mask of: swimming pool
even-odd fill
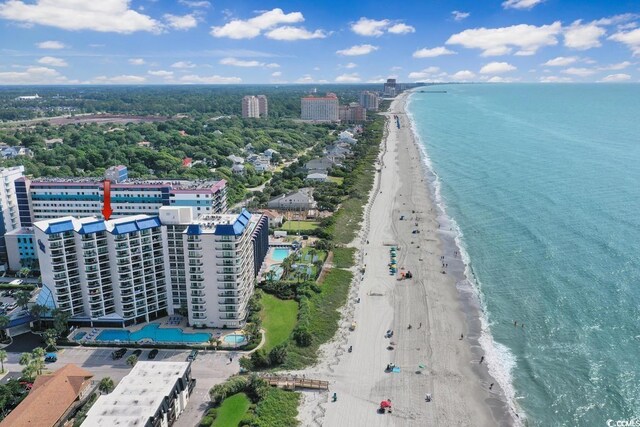
[[[83,339],[86,335],[88,333],[80,331],[82,332],[80,332],[76,333],[73,338],[75,340],[79,340]]]
[[[246,342],[247,341],[245,335],[239,334],[229,334],[224,337],[223,340],[225,343],[234,344],[242,344]]]
[[[270,271],[273,271],[274,273],[273,280],[280,280],[284,271],[280,264],[275,264],[270,267]]]
[[[291,249],[279,247],[273,249],[272,258],[274,261],[281,262],[289,255]]]
[[[152,323],[135,332],[124,329],[110,329],[102,331],[95,339],[97,341],[109,341],[134,342],[144,340],[150,340],[154,342],[177,342],[200,343],[207,342],[210,337],[210,333],[186,333],[177,328],[160,328],[160,324]]]

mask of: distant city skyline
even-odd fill
[[[102,0],[99,6],[83,0],[0,0],[0,85],[19,84],[203,84],[382,83],[390,77],[402,82],[426,81],[533,82],[640,82],[640,4],[636,1],[573,0],[409,1],[398,3],[366,1],[340,2],[193,0],[162,1],[156,0]]]

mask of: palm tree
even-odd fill
[[[2,369],[1,373],[4,373],[4,361],[6,361],[8,356],[6,351],[4,350],[0,350],[0,362]]]
[[[308,252],[311,258],[312,263],[315,256],[316,256],[318,252],[315,248],[311,248]]]
[[[45,350],[40,347],[36,347],[32,352],[31,366],[32,366],[37,374],[40,375],[45,365],[44,359],[46,354]]]
[[[37,325],[38,330],[41,329],[41,317],[42,315],[47,313],[49,309],[45,306],[38,304],[34,304],[30,309],[30,311],[31,315],[35,318],[37,322],[38,327]]]
[[[32,355],[31,353],[24,352],[26,353],[22,353],[19,360],[19,364],[24,366],[28,366],[31,363]]]
[[[54,329],[47,329],[43,335],[43,336],[45,340],[46,347],[49,351],[53,351],[57,350],[57,339],[58,335],[56,330]]]
[[[7,336],[6,332],[6,328],[9,324],[11,319],[7,316],[0,316],[0,329],[2,336],[2,340],[4,340]]]
[[[112,391],[114,387],[114,383],[112,379],[109,377],[105,377],[104,379],[103,377],[99,384],[99,391],[105,394],[107,394]]]
[[[288,275],[291,270],[294,260],[292,256],[288,256],[282,261],[281,266],[283,270],[283,275],[282,273],[281,279],[282,279],[288,276]]]
[[[20,290],[15,297],[17,305],[23,308],[25,310],[31,298],[31,294],[30,292],[25,290]]]
[[[134,367],[138,360],[138,358],[137,356],[132,354],[126,359],[126,363],[131,366]]]

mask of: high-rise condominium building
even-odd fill
[[[173,240],[168,241],[169,248],[183,245],[183,250],[189,324],[196,326],[221,327],[241,327],[247,315],[247,303],[253,293],[256,278],[268,249],[268,219],[264,216],[243,210],[239,215],[204,215],[197,220],[190,222],[181,236],[174,235]],[[160,218],[167,227],[175,225],[181,221],[177,208],[161,208]]]
[[[339,103],[338,98],[334,93],[329,93],[324,97],[305,97],[301,99],[301,117],[303,120],[324,121],[339,121]]]
[[[15,189],[14,182],[23,177],[24,170],[24,166],[15,166],[17,167],[4,168],[0,169],[0,264],[7,262],[7,253],[4,235],[7,233],[20,228],[20,222],[18,206],[18,200]]]
[[[256,278],[268,249],[268,221],[265,216],[244,211],[238,215],[205,215],[193,221],[188,207],[161,207],[158,216],[138,215],[109,220],[67,217],[36,222],[34,226],[42,276],[42,289],[38,301],[45,301],[49,308],[58,308],[69,313],[73,324],[100,324],[112,326],[123,326],[144,322],[173,313],[180,308],[187,310],[190,325],[221,327],[239,327],[243,325],[247,314],[247,303],[253,292]]]
[[[339,117],[340,121],[353,123],[366,121],[366,109],[362,106],[357,103],[351,103],[348,105],[344,105],[339,107]]]
[[[377,111],[379,108],[379,97],[377,93],[368,91],[363,91],[360,95],[360,104],[366,109],[370,111]]]
[[[247,118],[264,118],[268,116],[268,103],[266,95],[259,95],[257,96],[244,96],[242,100],[242,117]]]
[[[397,95],[399,91],[399,87],[397,86],[396,79],[387,79],[387,81],[384,85],[383,92],[384,96],[393,97]]]

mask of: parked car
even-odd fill
[[[8,284],[13,285],[17,285],[15,286],[23,284],[23,280],[19,279],[16,279],[12,281]]]
[[[127,350],[126,348],[120,348],[120,349],[113,351],[111,354],[112,359],[115,360],[120,359],[126,354]]]
[[[45,362],[52,363],[57,361],[57,357],[56,353],[47,353],[45,356]]]
[[[138,349],[137,349],[131,354],[134,355],[139,358],[142,353],[142,350]]]
[[[9,305],[8,305],[6,309],[9,311],[13,310],[13,309],[17,308],[17,304],[18,303],[14,302]]]
[[[198,350],[194,350],[196,349],[192,350],[187,358],[187,361],[195,361],[197,357],[198,353]]]
[[[159,351],[158,349],[153,349],[149,352],[148,357],[148,359],[155,359]]]

